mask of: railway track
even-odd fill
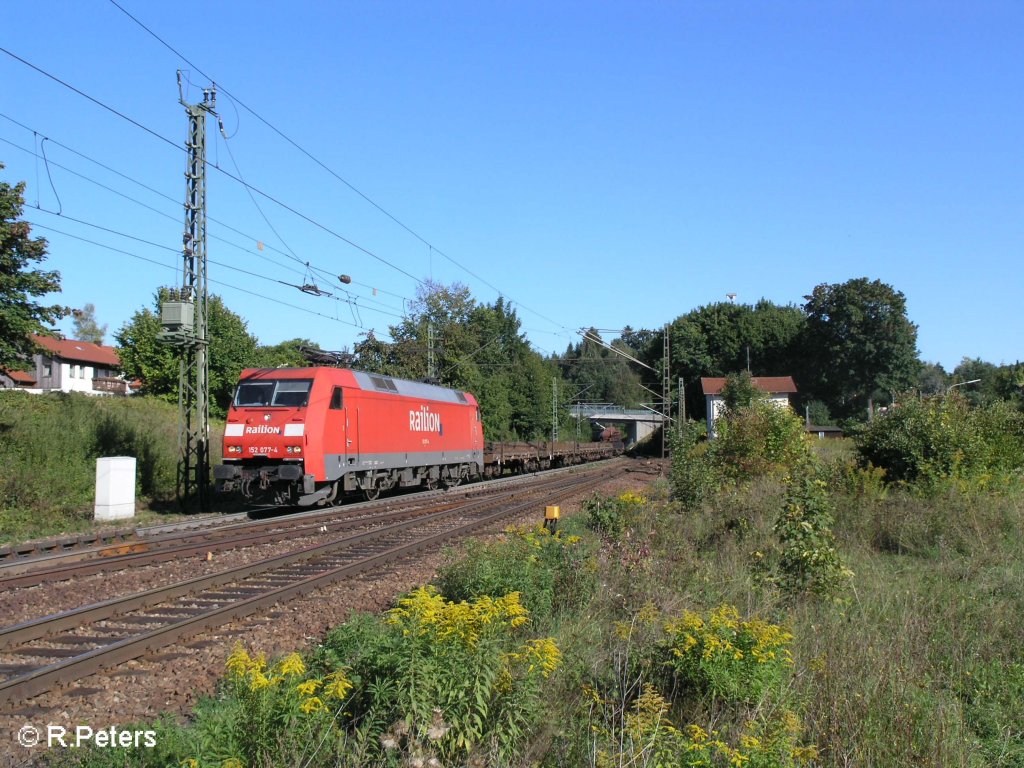
[[[548,504],[588,490],[609,480],[610,470],[604,467],[595,472],[575,473],[493,497],[464,501],[356,533],[348,533],[264,560],[165,586],[116,598],[0,629],[0,706],[8,707],[17,703],[239,619],[247,618],[277,603],[491,526],[504,519],[536,508],[540,494]]]
[[[209,552],[214,552],[273,541],[285,534],[304,535],[325,524],[332,528],[341,520],[344,528],[391,516],[397,507],[406,507],[411,503],[425,506],[452,503],[452,499],[459,499],[490,494],[503,487],[514,487],[524,481],[523,475],[448,490],[389,497],[381,500],[255,519],[244,513],[203,517],[175,523],[44,540],[0,548],[0,594],[4,590],[114,569],[130,563],[134,565]],[[544,472],[543,477],[554,477],[567,472],[586,472],[587,468],[574,467]],[[67,567],[84,561],[97,561],[89,568]]]

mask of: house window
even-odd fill
[[[80,374],[80,367],[77,363],[71,368],[71,378],[79,378]]]

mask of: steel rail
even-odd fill
[[[209,587],[232,583],[256,574],[338,551],[416,526],[425,524],[456,514],[472,513],[475,509],[488,507],[505,501],[515,492],[507,492],[496,498],[488,498],[457,507],[447,506],[442,509],[415,516],[404,521],[322,543],[312,545],[256,562],[237,566],[169,585],[131,594],[0,628],[0,651],[88,623],[155,606],[173,599],[198,592]],[[405,516],[403,512],[395,512],[394,517]]]
[[[120,602],[122,609],[133,601],[139,602],[132,610],[155,606],[147,601],[156,597],[155,592],[164,591],[165,595],[156,605],[168,601],[167,590],[186,589],[179,597],[191,590],[207,589],[239,581],[238,573],[250,569],[249,575],[272,571],[315,556],[333,554],[329,549],[340,550],[383,538],[388,533],[395,534],[447,518],[476,512],[481,518],[445,530],[421,536],[408,543],[399,543],[383,551],[280,586],[269,583],[267,591],[176,620],[172,624],[142,632],[0,682],[0,703],[8,704],[30,698],[56,686],[74,681],[107,667],[114,666],[230,621],[248,616],[266,606],[373,568],[444,541],[463,536],[532,507],[536,501],[529,499],[490,513],[485,512],[495,504],[489,500],[472,503],[468,508],[455,508],[398,524],[243,567],[196,579],[161,590],[155,590],[49,617],[51,629],[46,629],[46,620],[38,620],[4,630],[8,638],[45,637],[58,625],[77,628],[87,623],[109,618]],[[598,486],[607,480],[607,475],[599,477],[570,478],[560,489],[545,489],[559,499],[578,493],[583,488]],[[148,616],[153,624],[162,619]]]
[[[166,537],[151,543],[140,541],[126,546],[130,549],[113,554],[82,560],[82,551],[50,556],[43,561],[21,561],[0,568],[0,594],[3,590],[71,579],[102,572],[165,562],[196,555],[265,544],[280,540],[283,534],[293,538],[352,529],[417,514],[428,514],[432,509],[445,508],[473,496],[509,496],[518,492],[504,485],[496,488],[489,486],[460,495],[460,501],[453,500],[450,495],[435,496],[428,499],[416,498],[413,503],[419,506],[351,517],[338,512],[324,512],[304,518],[283,518],[247,523],[235,524],[184,539]],[[558,482],[558,478],[544,478],[534,486],[542,487]],[[393,502],[382,506],[395,507]]]
[[[336,520],[357,520],[380,516],[375,510],[382,508],[389,510],[403,503],[403,497],[392,496],[377,501],[314,510],[253,520],[245,513],[185,522],[83,535],[0,548],[0,589],[32,585],[40,581],[63,578],[58,563],[72,563],[98,559],[114,562],[119,558],[151,551],[167,546],[216,541],[237,531],[293,530],[313,521]],[[522,481],[522,476],[508,476],[479,486],[474,485],[457,492],[452,489],[421,493],[404,498],[413,503],[423,502],[428,507],[440,498],[450,499],[454,495],[463,498],[485,494]],[[593,471],[593,466],[586,465],[547,471],[544,475],[559,476],[567,472]],[[39,579],[12,579],[13,576],[34,572],[39,574]],[[46,554],[32,556],[10,556],[15,549],[20,553],[42,551]],[[235,547],[208,547],[206,551],[216,551]],[[102,543],[94,546],[85,546],[98,541]],[[86,574],[71,571],[72,576]],[[105,566],[100,571],[117,566]]]

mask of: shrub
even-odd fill
[[[707,616],[688,610],[664,623],[665,637],[659,645],[663,662],[678,680],[700,693],[738,702],[755,702],[768,690],[777,686],[788,673],[792,660],[789,649],[793,636],[780,627],[757,618],[741,620],[735,606],[722,605]]]
[[[596,496],[584,501],[583,508],[586,513],[586,523],[588,527],[605,537],[612,540],[619,540],[625,531],[634,524],[638,512],[647,501],[644,497],[631,492],[627,492],[613,498]]]
[[[974,408],[958,392],[923,398],[909,397],[860,429],[854,436],[862,465],[870,464],[884,469],[889,480],[928,485],[953,479],[984,480],[987,474],[1019,471],[1024,465],[1024,416],[1003,402]]]
[[[786,710],[771,720],[751,721],[732,739],[733,745],[717,731],[691,724],[681,728],[672,722],[669,703],[653,685],[646,684],[627,708],[617,700],[603,698],[592,688],[587,689],[585,703],[589,710],[593,745],[590,752],[594,766],[601,768],[629,765],[648,765],[669,768],[696,768],[700,766],[745,766],[749,768],[793,768],[810,764],[817,756],[816,748],[799,745],[802,725],[796,715]]]
[[[804,434],[802,422],[790,408],[777,406],[755,390],[748,391],[742,387],[730,393],[728,383],[723,394],[729,394],[728,405],[716,421],[716,437],[704,443],[699,442],[699,428],[689,424],[680,436],[671,438],[672,460],[671,479],[674,497],[688,511],[699,509],[729,481],[744,481],[789,468],[810,458],[810,449]]]
[[[521,638],[520,630],[529,620],[517,592],[496,599],[488,596],[458,603],[446,600],[433,587],[422,587],[405,596],[384,618],[367,617],[330,633],[319,655],[328,669],[343,661],[350,666],[352,680],[359,681],[349,708],[358,742],[382,756],[403,754],[421,761],[434,757],[447,764],[473,753],[489,755],[504,763],[517,753],[538,720],[544,683],[561,662],[561,652],[552,638]]]
[[[778,536],[780,549],[774,581],[785,592],[792,595],[811,593],[822,595],[834,595],[853,575],[843,564],[836,548],[833,530],[833,507],[826,482],[819,478],[811,464],[798,469],[788,481],[783,509],[774,523],[774,532]]]
[[[703,430],[689,423],[680,436],[670,435],[671,462],[670,479],[673,496],[688,512],[700,509],[720,488],[722,481],[721,474],[708,454],[709,444],[699,440]]]
[[[809,449],[804,436],[803,423],[790,408],[776,405],[764,399],[757,399],[750,406],[727,411],[716,422],[716,436],[711,445],[713,460],[726,476],[737,480],[770,473],[777,468],[791,466],[809,456]]]
[[[483,596],[500,597],[514,592],[520,594],[534,621],[541,621],[585,603],[593,592],[595,579],[592,568],[586,567],[591,555],[581,538],[559,531],[553,534],[541,525],[506,528],[507,538],[501,541],[485,542],[474,540],[467,543],[464,556],[447,564],[441,569],[437,582],[441,594],[453,601],[473,600]]]

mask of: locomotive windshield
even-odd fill
[[[292,379],[270,380],[264,380],[244,382],[237,387],[233,404],[237,407],[303,407],[307,405],[309,393],[312,384],[312,380],[296,380]]]

